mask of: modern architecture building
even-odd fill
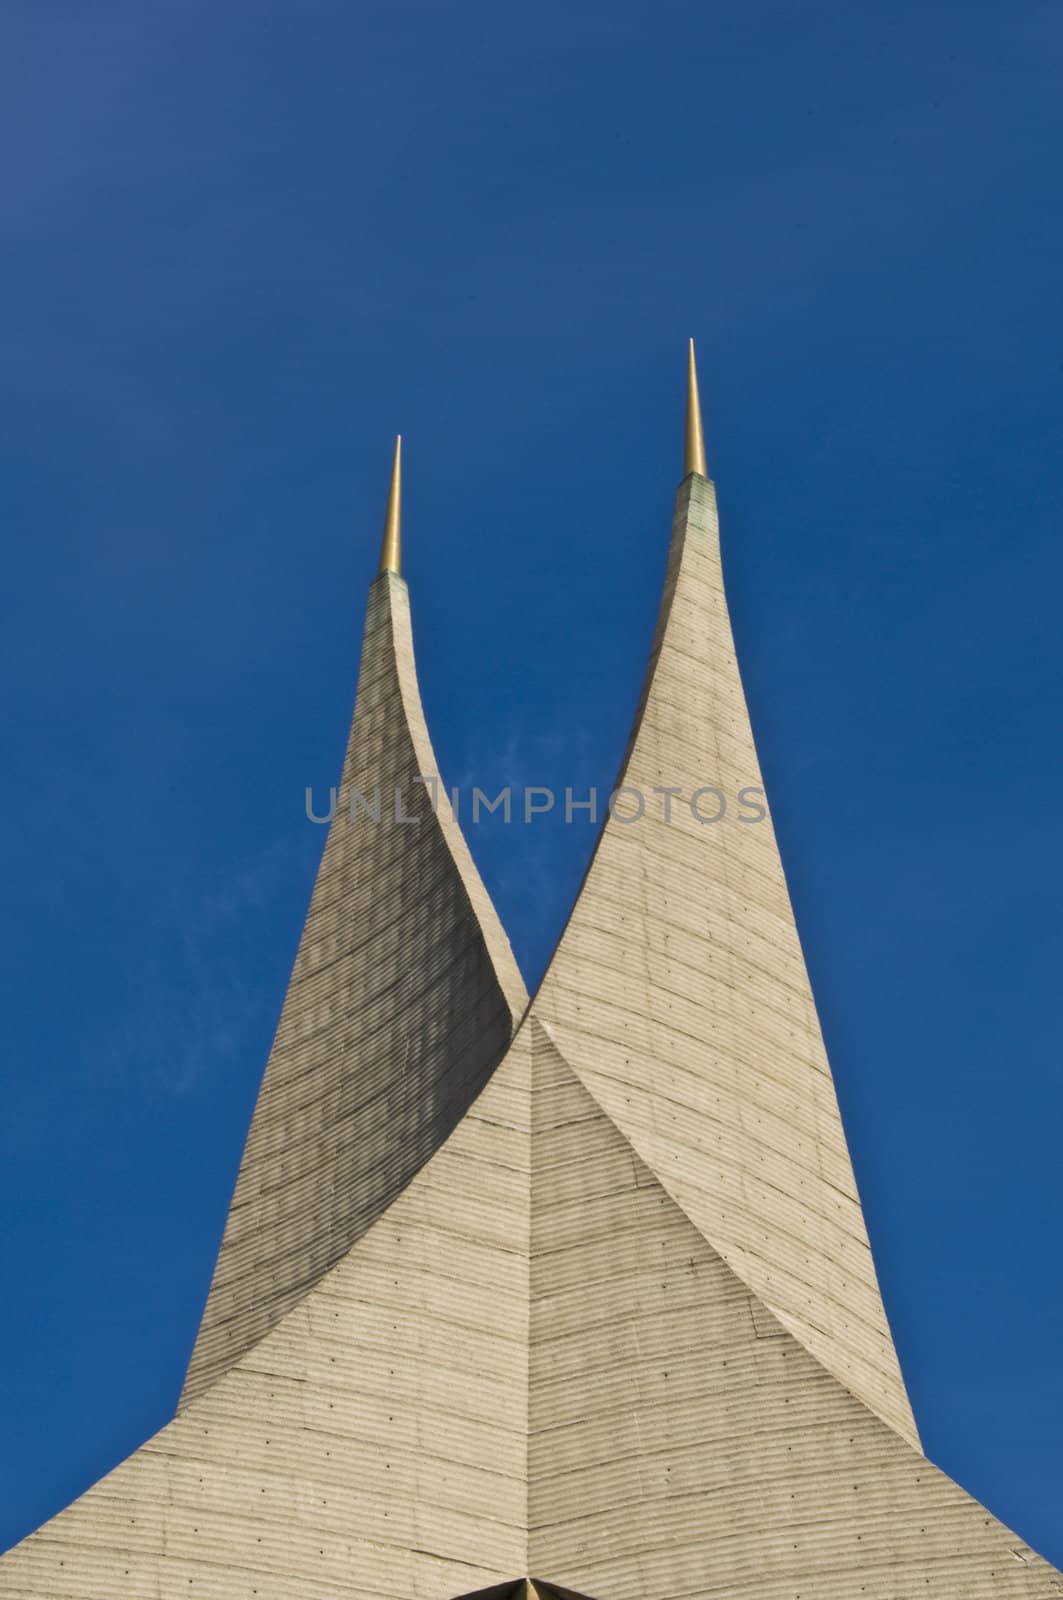
[[[531,1002],[441,784],[419,699],[402,554],[398,451],[378,575],[370,589],[355,712],[336,806],[176,1418],[75,1503],[0,1559],[0,1600],[756,1600],[1046,1600],[1063,1595],[1063,1578],[924,1457],[881,1296],[839,1110],[770,818],[753,804],[714,823],[710,781],[728,795],[763,789],[729,623],[691,349],[686,452],[656,633],[613,808],[543,983]]]

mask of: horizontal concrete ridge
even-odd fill
[[[526,1002],[525,990],[506,938],[447,803],[424,720],[415,672],[407,584],[387,571],[371,586],[354,715],[337,802],[274,1042],[264,1074],[213,1278],[182,1394],[182,1406],[209,1387],[328,1271],[403,1188],[449,1132],[502,1056]],[[395,822],[396,789],[402,814],[417,819],[411,826]]]
[[[1060,1600],[1063,1578],[923,1456],[881,1299],[833,1085],[770,821],[701,823],[687,805],[609,821],[542,987],[511,1039],[524,991],[446,802],[418,829],[334,821],[259,1102],[181,1411],[175,1420],[74,1504],[0,1560],[1,1600],[712,1600]],[[662,609],[622,781],[635,790],[761,787],[723,594],[713,487],[696,471],[680,487]],[[388,572],[374,585],[344,789],[436,772],[416,695],[404,585]]]

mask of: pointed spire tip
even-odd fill
[[[690,338],[688,350],[688,373],[684,473],[684,477],[695,472],[703,477],[708,478],[696,366],[694,340]]]
[[[393,465],[381,546],[379,573],[390,571],[397,575],[401,574],[401,455],[402,437],[399,433],[396,437]]]

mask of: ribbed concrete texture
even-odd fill
[[[510,1043],[522,991],[506,945],[448,810],[390,829],[338,817],[331,832],[178,1418],[107,1478],[0,1561],[0,1600],[835,1600],[1046,1600],[1063,1595],[1063,1578],[922,1456],[875,1274],[832,1081],[769,819],[750,820],[761,783],[723,598],[713,486],[696,470],[680,486],[662,610],[617,804],[543,985]],[[416,696],[403,583],[389,572],[374,585],[345,788],[369,790],[435,771]],[[711,784],[728,804],[718,822],[695,818],[690,799]],[[719,811],[719,796],[703,793],[700,818]]]
[[[606,825],[593,864],[534,1009],[580,1077],[671,1195],[735,1272],[826,1369],[908,1441],[917,1443],[916,1430],[884,1313],[830,1073],[769,816],[751,821],[761,778],[737,666],[723,589],[714,488],[692,473],[679,491],[665,591],[645,689],[621,783],[630,789]]]
[[[426,1600],[512,1593],[512,1573],[532,1570],[540,1597],[586,1595],[598,1600],[853,1600],[1045,1599],[1063,1593],[1060,1577],[850,1394],[792,1338],[714,1251],[578,1080],[541,1025],[530,1019],[482,1095],[405,1192],[300,1306],[177,1419],[100,1484],[0,1562],[0,1597],[22,1600]]]
[[[705,1239],[582,1085],[539,1025],[534,1026],[529,1416],[529,1568],[601,1600],[850,1600],[861,1595],[880,1600],[982,1600],[1062,1594],[1063,1580],[860,1402],[793,1338]]]
[[[274,1042],[258,1098],[209,1295],[182,1396],[182,1405],[201,1393],[302,1297],[383,1211],[450,1131],[503,1054],[526,1000],[523,981],[446,799],[425,725],[415,673],[407,587],[401,576],[385,571],[371,587],[353,722],[336,807]]]
[[[75,1504],[0,1561],[0,1597],[10,1600],[318,1600],[440,1600],[526,1574],[530,1048],[518,1044],[451,1138],[341,1263],[269,1334],[152,1440]]]

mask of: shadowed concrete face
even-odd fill
[[[1063,1579],[923,1457],[882,1304],[836,1099],[770,821],[705,827],[687,807],[610,818],[544,983],[509,1042],[523,990],[446,803],[416,830],[334,822],[256,1115],[180,1415],[86,1495],[0,1561],[0,1600],[757,1600],[1059,1600]],[[662,608],[621,782],[646,794],[660,784],[692,793],[711,769],[729,793],[761,783],[723,595],[713,488],[696,465],[679,487]],[[389,567],[373,587],[345,787],[435,772],[416,696],[404,585]]]

